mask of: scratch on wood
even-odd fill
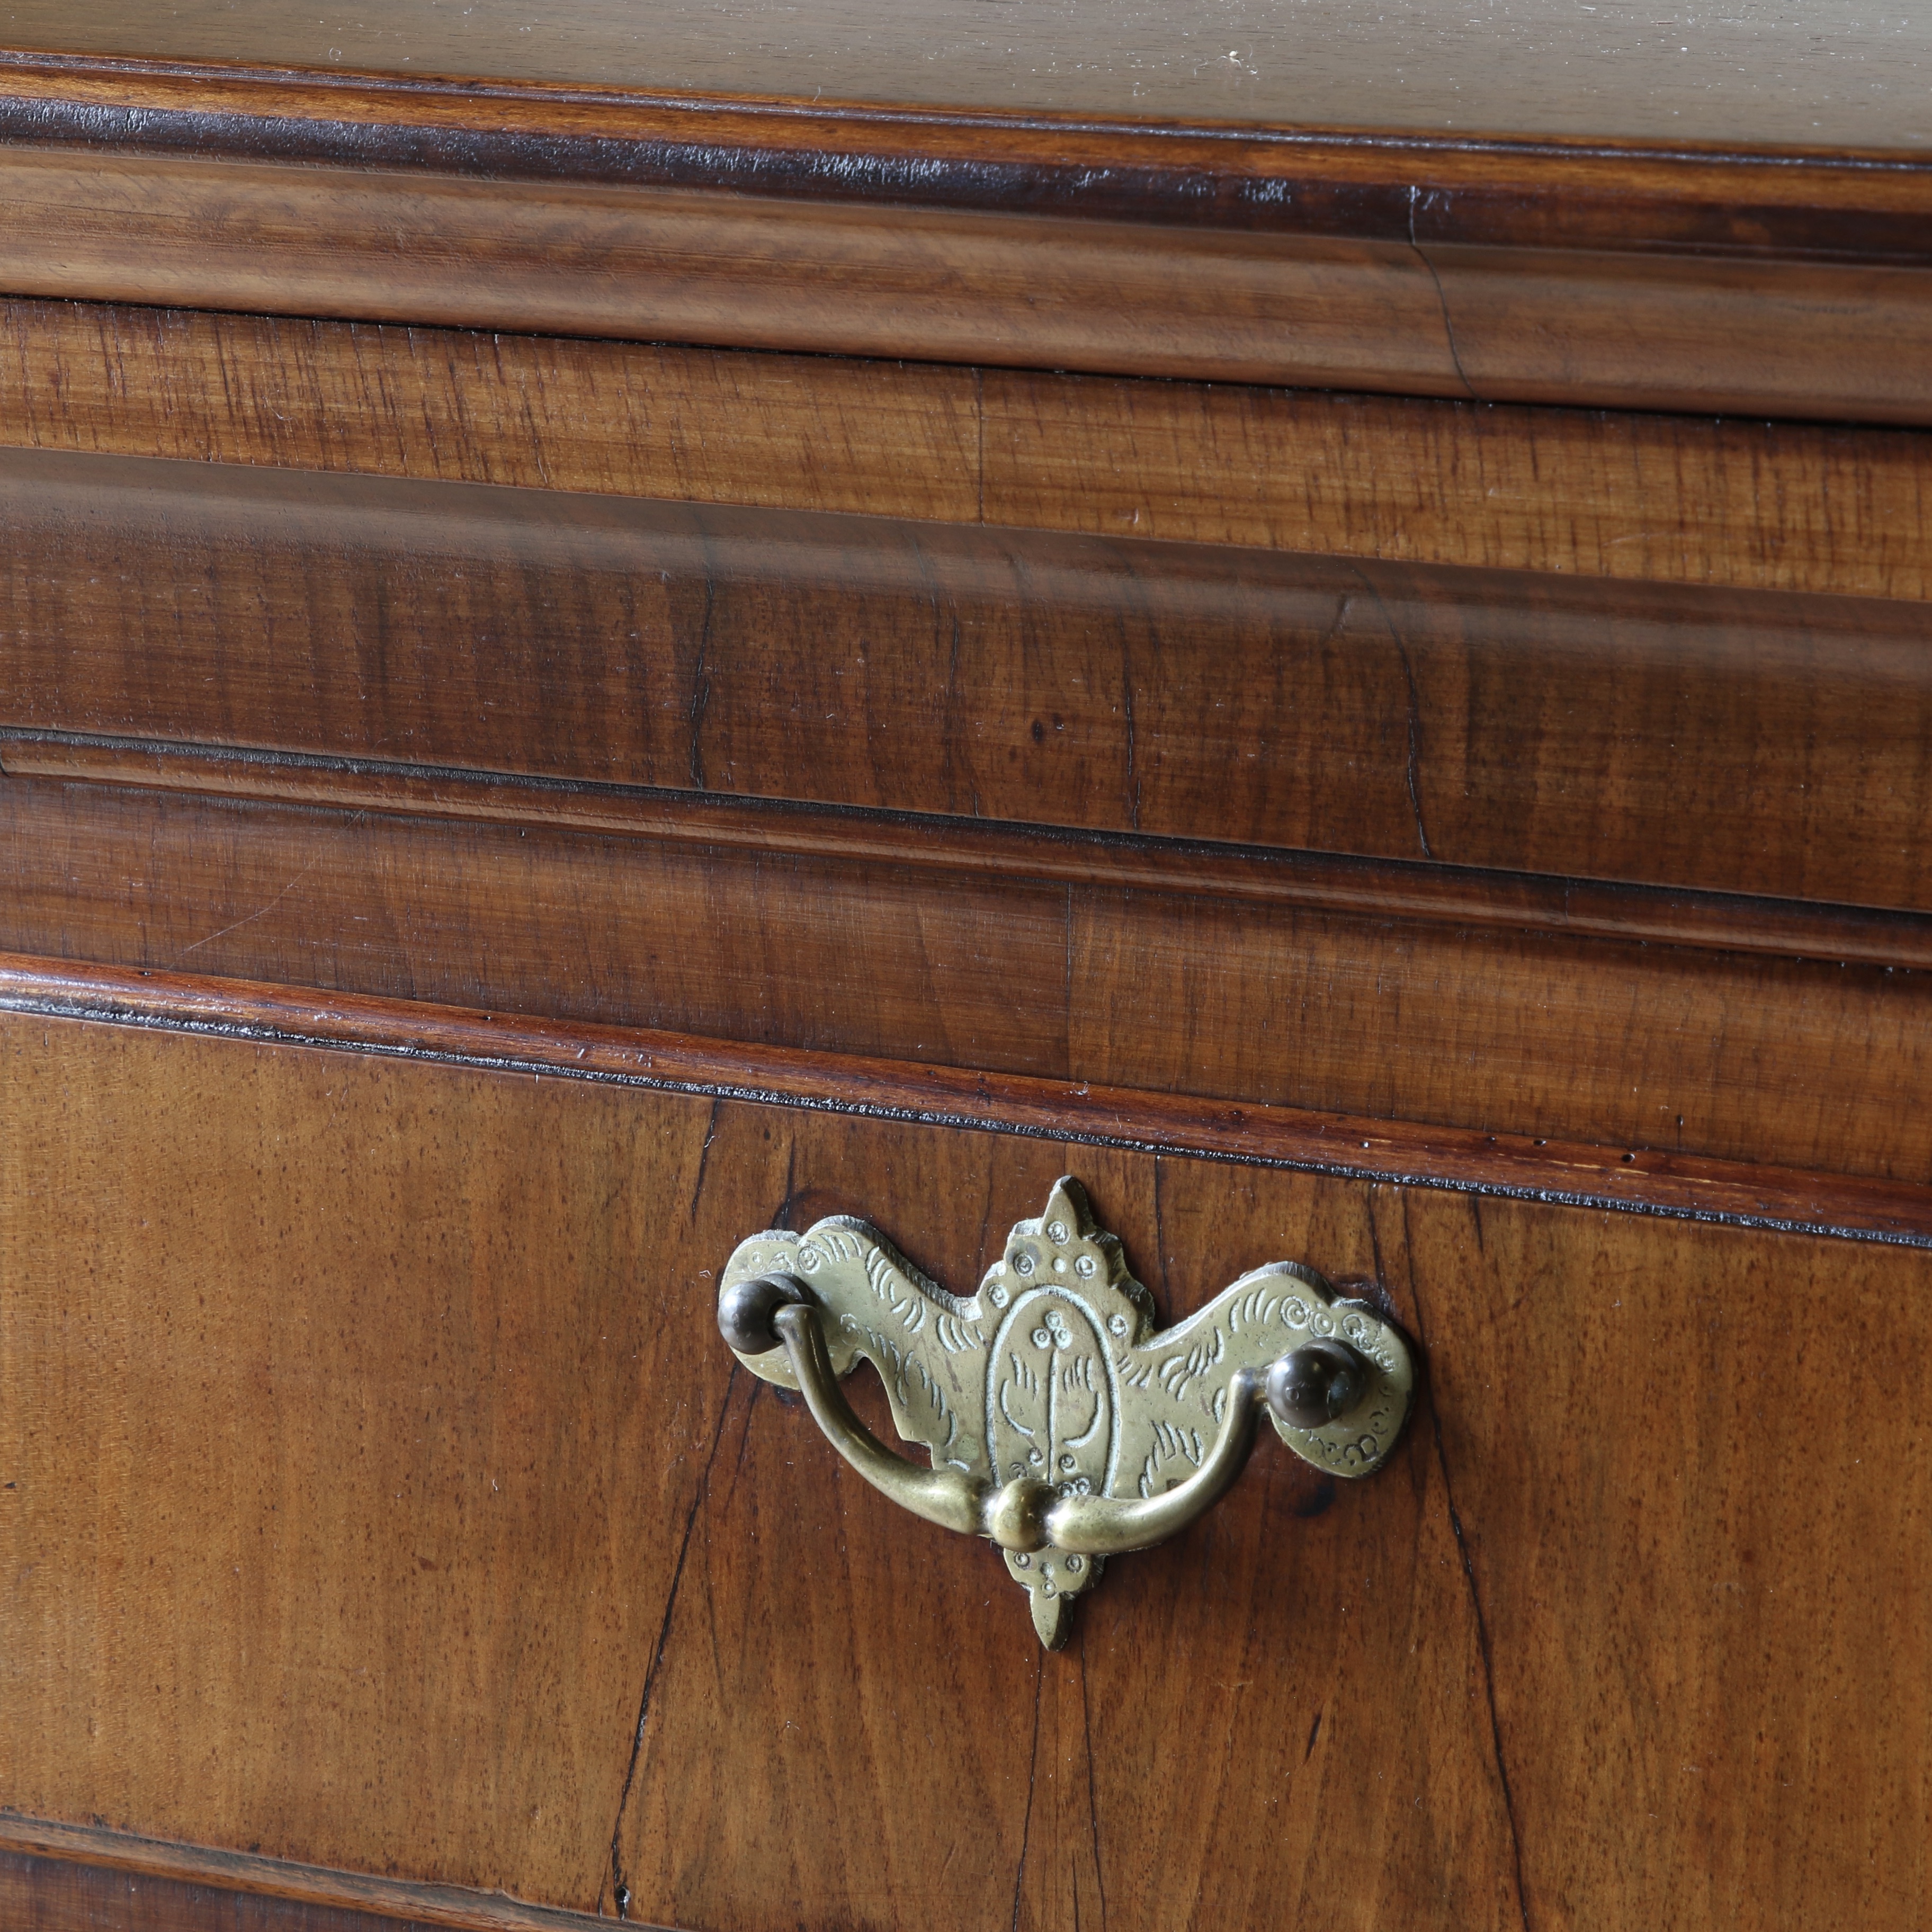
[[[1430,1408],[1436,1454],[1452,1534],[1462,1563],[1477,1640],[1490,1723],[1492,1754],[1509,1831],[1519,1912],[1524,1932],[1531,1932],[1531,1922],[1524,1881],[1522,1853],[1513,1793],[1504,1759],[1496,1703],[1491,1646],[1475,1570],[1454,1498],[1439,1409],[1432,1389]],[[1401,1202],[1410,1303],[1420,1340],[1426,1348],[1427,1327],[1413,1263],[1413,1250],[1408,1233],[1408,1204],[1406,1193]]]
[[[1102,1870],[1098,1826],[1098,1805],[1085,1652],[1085,1633],[1083,1627],[1079,1634],[1078,1666],[1088,1787],[1090,1836],[1096,1888],[1100,1910],[1101,1932],[1105,1932],[1107,1920],[1106,1895]]]
[[[1032,1738],[1029,1760],[1028,1800],[1018,1860],[1016,1868],[1010,1926],[1012,1932],[1018,1932],[1034,1806],[1036,1795],[1040,1706],[1046,1665],[1044,1658],[1036,1659]]]
[[[707,554],[704,574],[704,604],[694,672],[689,719],[688,764],[691,782],[700,792],[708,789],[703,757],[702,729],[712,687],[706,664],[712,640],[716,598],[716,579]]]
[[[1426,860],[1435,856],[1426,829],[1420,790],[1420,771],[1423,729],[1418,687],[1410,650],[1376,581],[1358,566],[1351,570],[1375,604],[1397,654],[1406,680],[1408,704],[1406,769],[1406,782],[1421,855]]]
[[[740,1370],[734,1360],[720,1400],[718,1418],[705,1462],[689,1507],[664,1605],[659,1631],[644,1682],[626,1771],[610,1843],[610,1876],[614,1902],[620,1919],[629,1917],[630,1893],[622,1867],[622,1834],[641,1752],[656,1681],[664,1660],[697,1520],[706,1496],[711,1472],[718,1449]]]
[[[267,902],[254,912],[181,949],[182,957],[272,913],[292,891],[321,863],[324,854],[320,853],[302,868]]]
[[[1421,189],[1413,184],[1409,189],[1408,239],[1410,246],[1428,272],[1436,295],[1444,333],[1444,342],[1458,378],[1468,397],[1474,400],[1478,394],[1462,365],[1450,309],[1436,266],[1426,248],[1419,242],[1416,232],[1416,212]]]
[[[713,1095],[698,1168],[688,1211],[688,1220],[694,1223],[705,1180],[709,1157],[716,1136],[722,1103],[721,1097]]]

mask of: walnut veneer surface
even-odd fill
[[[692,1928],[1225,1925],[1916,1928],[1932,1909],[1932,1658],[1924,1618],[1932,1150],[1923,1118],[1932,968],[1932,202],[1910,22],[1378,14],[1330,4],[1233,32],[1207,10],[784,16],[572,4],[556,9],[0,8],[0,1918],[28,1927],[559,1929],[596,1915]],[[1170,1320],[1262,1262],[1304,1259],[1402,1323],[1426,1366],[1411,1432],[1373,1481],[1336,1486],[1268,1444],[1224,1504],[1181,1539],[1118,1563],[1047,1655],[987,1547],[895,1515],[716,1335],[716,1274],[744,1235],[854,1212],[962,1292],[1060,1172],[1079,1174]]]
[[[2,1022],[11,1303],[4,1407],[10,1681],[0,1771],[16,1804],[292,1858],[514,1892],[676,1925],[1051,1925],[1210,1924],[1292,1906],[1334,1925],[1911,1924],[1924,1896],[1928,1710],[1918,1653],[1928,1480],[1924,1254],[634,1091],[15,1017]],[[979,1278],[1010,1214],[1072,1164],[1177,1315],[1268,1250],[1317,1256],[1338,1280],[1376,1283],[1429,1355],[1430,1400],[1384,1480],[1340,1488],[1265,1447],[1228,1502],[1180,1543],[1110,1570],[1067,1654],[1044,1656],[988,1549],[912,1524],[838,1465],[802,1412],[735,1371],[711,1324],[711,1276],[748,1226],[862,1210],[962,1288]],[[1765,1453],[1778,1417],[1804,1418],[1803,1455]],[[1847,1336],[1883,1336],[1846,1393]]]

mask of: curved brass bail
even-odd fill
[[[1050,1485],[1019,1478],[1000,1487],[977,1482],[952,1469],[923,1468],[882,1444],[853,1412],[841,1390],[816,1314],[809,1305],[797,1302],[778,1310],[773,1322],[814,1418],[839,1454],[874,1488],[916,1516],[957,1532],[982,1535],[1004,1549],[1031,1552],[1050,1546],[1066,1552],[1103,1557],[1148,1548],[1179,1532],[1218,1502],[1238,1478],[1252,1447],[1256,1419],[1264,1394],[1264,1378],[1250,1370],[1238,1370],[1231,1384],[1229,1410],[1213,1449],[1193,1476],[1158,1496],[1126,1501],[1096,1496],[1058,1496]]]
[[[1098,1579],[1105,1558],[1150,1546],[1183,1531],[1228,1491],[1245,1464],[1262,1411],[1294,1453],[1334,1474],[1357,1478],[1382,1466],[1401,1432],[1413,1393],[1413,1359],[1401,1331],[1365,1303],[1338,1299],[1319,1276],[1298,1263],[1276,1263],[1251,1272],[1174,1328],[1156,1333],[1145,1290],[1128,1274],[1118,1240],[1096,1224],[1078,1183],[1063,1178],[1039,1220],[1016,1223],[1004,1254],[970,1301],[952,1296],[924,1277],[866,1223],[841,1216],[818,1223],[802,1237],[776,1230],[741,1243],[719,1282],[719,1326],[742,1362],[764,1378],[800,1390],[823,1434],[867,1482],[924,1521],[993,1540],[1029,1597],[1036,1630],[1050,1648],[1065,1640],[1069,1604]],[[851,1409],[838,1382],[861,1356],[878,1369],[900,1436],[928,1450],[925,1468],[881,1444]]]
[[[926,1520],[962,1534],[980,1534],[983,1486],[955,1469],[922,1468],[884,1446],[854,1412],[839,1386],[814,1310],[797,1303],[778,1310],[774,1324],[811,1412],[828,1440],[850,1466],[889,1498]]]

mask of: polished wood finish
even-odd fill
[[[758,799],[678,790],[531,780],[446,768],[195,747],[160,741],[0,730],[0,773],[204,795],[638,837],[675,845],[723,848],[991,877],[1018,877],[1502,930],[1569,934],[1919,970],[1932,968],[1932,923],[1916,915],[1747,896],[1670,891],[1427,864],[1368,861],[1197,841],[1105,834],[898,812],[786,804],[776,810]]]
[[[460,1928],[466,1932],[589,1932],[592,1918],[473,1891],[329,1870],[256,1856],[145,1839],[134,1834],[0,1813],[0,1919],[14,1932],[417,1932],[417,1928]]]
[[[936,1065],[1921,1183],[1932,1170],[1932,1126],[1916,1102],[1932,1048],[1924,973],[1444,924],[1065,881],[596,836],[550,828],[280,806],[19,778],[0,788],[0,949],[19,952],[396,998]]]
[[[1881,422],[1932,423],[1932,279],[1917,268],[1880,266],[1846,272],[1820,266],[1635,257],[1610,251],[1556,250],[1525,260],[1526,250],[1445,244],[1425,251],[1439,290],[1462,381],[1468,394],[1493,401],[1593,404],[1624,410],[1678,410]]]
[[[988,370],[981,392],[986,520],[1126,537],[1226,544],[1354,556],[1766,590],[1917,598],[1932,595],[1932,515],[1924,440],[1910,432],[1431,402],[1240,387],[1112,381]],[[130,426],[98,446],[172,454],[171,438]],[[86,411],[88,424],[140,406],[118,402]],[[90,389],[98,350],[75,356]]]
[[[1639,1926],[1666,1921],[1750,1927],[1911,1921],[1925,1910],[1928,1704],[1922,1678],[1900,1683],[1865,1658],[1906,1643],[1928,1552],[1907,1532],[1928,1506],[1928,1357],[1910,1317],[1897,1330],[1886,1286],[1832,1250],[1798,1242],[1761,1248],[1702,1229],[1648,1253],[1582,1217],[1550,1217],[1518,1207],[1413,1196],[1376,1216],[1384,1276],[1408,1280],[1432,1364],[1434,1430],[1491,1659],[1498,1750],[1508,1766],[1528,1922]],[[1828,1392],[1844,1332],[1894,1336],[1897,1346],[1858,1351],[1865,1385],[1849,1403]],[[1805,1447],[1772,1471],[1760,1430],[1789,1418]],[[1831,1702],[1831,1720],[1803,1713],[1814,1694]]]
[[[367,21],[201,0],[80,21],[23,0],[0,61],[0,1922],[536,1932],[606,1916],[698,1928],[1167,1926],[1918,1928],[1930,1915],[1928,1649],[1930,999],[1932,197],[1912,22],[1675,22],[1518,8],[1501,31],[1318,0],[1219,52],[1204,14],[820,8],[635,10],[406,0]],[[1298,1255],[1406,1325],[1426,1368],[1415,1426],[1376,1482],[1336,1485],[1268,1443],[1230,1498],[1183,1539],[1117,1566],[1060,1654],[1042,1653],[992,1552],[898,1516],[716,1336],[715,1270],[747,1232],[856,1212],[959,1289],[1070,1167],[1172,1318],[1265,1258]]]
[[[976,373],[934,367],[716,352],[668,346],[366,326],[161,309],[14,301],[0,303],[0,444],[99,454],[119,454],[819,511],[865,512],[970,524],[980,515],[982,428]]]
[[[0,281],[18,294],[829,353],[1464,394],[1430,269],[1405,242],[1160,229],[1084,219],[581,183],[472,178],[0,146]],[[1932,274],[1906,270],[1895,300],[1866,295],[1847,308],[1832,362],[1861,394],[1860,416],[1909,422],[1932,416],[1932,390],[1921,395],[1911,339],[1932,325]],[[1906,335],[1890,381],[1862,377],[1862,331]]]
[[[0,492],[14,564],[0,596],[0,727],[115,734],[1331,852],[1924,911],[1932,907],[1932,777],[1922,752],[1932,728],[1932,617],[1919,602],[1784,596],[1409,566],[407,482],[0,450]]]
[[[1376,1181],[1913,1245],[1932,1246],[1932,1199],[1922,1186],[1713,1160],[1648,1148],[1624,1149],[1255,1105],[1217,1104],[1133,1090],[759,1046],[580,1021],[535,1020],[410,1000],[311,991],[145,968],[117,968],[0,954],[0,1010],[26,1016],[146,1027],[280,1046],[318,1046],[782,1106],[1145,1153],[1164,1151]]]
[[[563,178],[542,140],[524,159],[422,135],[400,158],[346,139],[344,155],[262,160],[274,132],[184,112],[172,152],[145,116],[117,139],[86,113],[63,130],[58,110],[35,100],[15,116],[24,139],[0,144],[0,279],[12,293],[518,331],[1497,400],[1912,423],[1932,422],[1932,274],[1922,239],[1932,178],[1910,164],[1847,177],[1858,207],[1832,172],[1784,250],[1766,250],[1754,173],[1720,174],[1732,196],[1716,225],[1760,238],[1739,251],[1724,237],[1677,239],[1705,226],[1695,167],[1657,221],[1616,171],[1582,196],[1634,208],[1628,228],[1600,215],[1581,248],[1543,227],[1522,244],[1508,238],[1511,169],[1479,182],[1465,220],[1455,194],[1438,203],[1427,164],[1363,184],[1346,148],[1331,181],[1232,180],[1233,220],[1204,220],[1192,176],[1178,154],[1150,172],[1179,185],[1154,221],[1102,205],[1069,213],[979,205],[971,168],[954,194],[866,200],[810,192],[820,177],[847,171],[842,152],[800,170],[790,150],[770,193],[712,140],[672,169],[600,170],[601,147]],[[1121,172],[1124,155],[1095,158],[1102,178]]]
[[[0,300],[0,444],[33,448],[1046,528],[1128,537],[1754,589],[1924,599],[1932,596],[1932,512],[1923,440],[1910,432],[1571,411],[699,350],[670,346],[392,328],[137,307]]]
[[[9,1571],[5,1789],[22,1808],[172,1836],[192,1830],[314,1864],[359,1864],[560,1904],[678,1924],[897,1925],[910,1897],[934,1928],[1070,1922],[1073,1900],[1120,1928],[1253,1919],[1282,1900],[1337,1925],[1651,1924],[1688,1874],[1694,1906],[1748,1928],[1850,1920],[1887,1932],[1923,1917],[1922,1555],[1897,1527],[1922,1513],[1931,1347],[1922,1254],[1084,1148],[1070,1156],[1171,1314],[1269,1253],[1298,1253],[1389,1300],[1431,1363],[1426,1406],[1387,1480],[1338,1489],[1268,1447],[1216,1515],[1180,1541],[1115,1566],[1061,1655],[1042,1654],[986,1550],[906,1522],[839,1466],[800,1412],[737,1376],[710,1326],[710,1270],[757,1222],[863,1210],[950,1286],[965,1286],[1072,1152],[1048,1142],[14,1016],[3,1022],[10,1277],[0,1516]],[[1804,1420],[1804,1456],[1764,1456],[1758,1415]],[[1883,1336],[1847,1379],[1846,1337]],[[333,1774],[351,1733],[361,1776]]]
[[[39,1242],[106,1198],[87,1172],[107,1150],[56,1121],[42,1082],[17,1059],[10,1066],[9,1206],[41,1229],[10,1225],[8,1426],[9,1576],[39,1576],[6,1593],[13,1681],[0,1738],[0,1784],[17,1808],[356,1867],[593,1906],[634,1708],[634,1666],[657,1617],[649,1578],[674,1552],[642,1552],[619,1519],[648,1526],[647,1544],[690,1509],[701,1466],[685,1455],[698,1364],[663,1358],[640,1379],[634,1358],[646,1318],[632,1266],[648,1226],[607,1211],[558,1223],[538,1203],[555,1190],[537,1165],[488,1183],[499,1215],[550,1246],[542,1290],[497,1306],[470,1246],[479,1150],[458,1119],[389,1116],[387,1144],[352,1156],[360,1211],[338,1196],[307,1228],[307,1126],[266,1087],[246,1097],[215,1062],[203,1088],[180,1060],[148,1100],[110,1104],[184,1109],[282,1153],[230,1172],[212,1144],[172,1182],[134,1150],[94,1242],[148,1223],[136,1249],[158,1292],[140,1306],[100,1297]],[[687,1102],[692,1129],[648,1148],[611,1142],[607,1183],[655,1157],[665,1185],[701,1157],[704,1103]],[[442,1214],[410,1215],[397,1274],[376,1262],[388,1203],[431,1169],[446,1191]],[[92,1478],[68,1464],[64,1414],[96,1462]],[[161,1289],[174,1240],[200,1255]],[[64,1204],[52,1222],[32,1205],[50,1184]],[[158,1183],[194,1224],[175,1223],[150,1189]],[[145,1795],[158,1778],[176,1794],[158,1808]]]

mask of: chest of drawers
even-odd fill
[[[548,14],[13,9],[0,74],[0,1916],[42,1927],[565,1927],[592,1914],[687,1928],[1039,1926],[1916,1927],[1928,1908],[1931,1148],[1924,1109],[1932,951],[1932,266],[1917,30],[1522,18],[1460,27],[1332,9],[1227,32],[1216,15],[654,16],[578,1]],[[1420,1375],[1409,1426],[1370,1479],[1348,1482],[1269,1440],[1211,1513],[1108,1573],[1043,1649],[998,1552],[906,1514],[839,1460],[797,1397],[734,1362],[715,1318],[726,1265],[808,1266],[807,1229],[861,1219],[897,1252],[900,1320],[995,1323],[1017,1255],[1045,1256],[1067,1174],[1147,1294],[1147,1334],[1291,1257],[1410,1345]],[[886,1443],[939,1386],[910,1345],[850,1399]],[[985,1454],[1035,1436],[989,1394]],[[1160,1437],[1138,1493],[1202,1458]]]

